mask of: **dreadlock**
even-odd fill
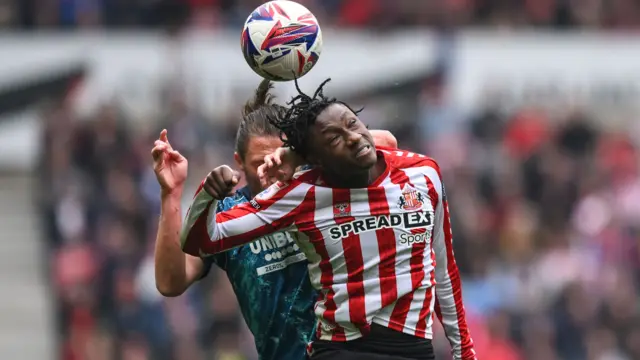
[[[237,132],[235,150],[243,159],[246,154],[248,145],[249,138],[253,136],[279,136],[280,132],[278,128],[274,127],[269,119],[273,117],[278,119],[285,111],[285,107],[272,103],[275,98],[270,92],[274,85],[270,81],[265,79],[260,84],[256,90],[253,98],[246,103],[241,111],[242,119]]]
[[[269,121],[280,130],[280,135],[285,147],[289,147],[298,154],[304,158],[308,155],[308,149],[307,147],[310,127],[314,124],[317,117],[320,113],[332,104],[341,104],[345,106],[355,114],[361,113],[362,109],[355,111],[347,104],[334,98],[329,98],[324,95],[323,88],[331,79],[329,78],[322,82],[311,97],[302,92],[296,79],[294,79],[295,85],[298,95],[294,97],[286,104],[290,106],[286,111],[282,117],[269,117]]]

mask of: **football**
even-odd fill
[[[286,81],[301,77],[311,70],[318,60],[322,49],[322,33],[316,18],[307,8],[293,1],[276,0],[268,2],[255,9],[249,16],[244,25],[241,41],[242,51],[245,58],[250,67],[259,75],[267,79],[275,81]]]

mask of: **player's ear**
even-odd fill
[[[234,152],[234,159],[238,167],[238,168],[243,169],[244,167],[243,168],[244,163],[240,155],[236,152]]]

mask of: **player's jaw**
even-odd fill
[[[377,158],[374,144],[372,139],[368,139],[363,136],[362,141],[358,143],[354,150],[352,151],[353,155],[354,163],[359,165],[361,167],[368,168],[375,165]]]

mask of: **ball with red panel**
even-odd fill
[[[242,34],[241,44],[244,57],[251,68],[259,75],[267,79],[275,81],[287,81],[302,77],[312,69],[317,62],[321,53],[323,43],[321,29],[315,16],[305,7],[293,1],[276,0],[268,2],[255,9],[246,20]]]

